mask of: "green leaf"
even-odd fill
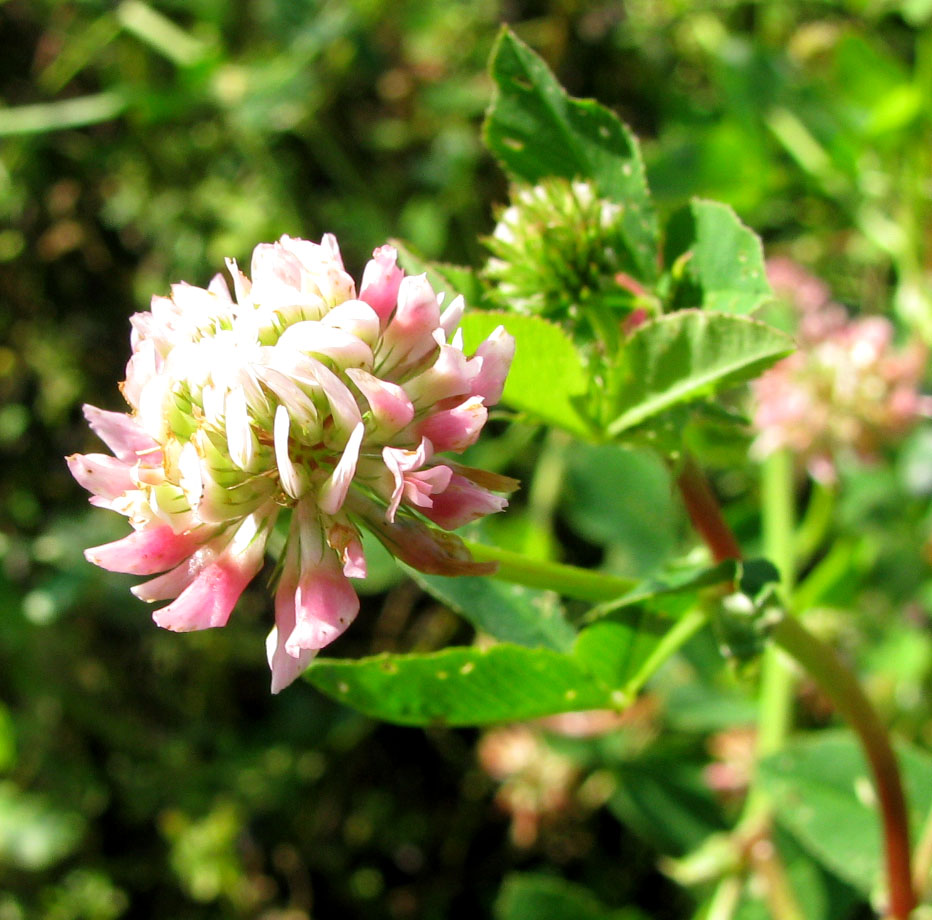
[[[454,647],[428,654],[381,655],[353,660],[317,658],[306,672],[307,679],[327,694],[371,716],[399,724],[418,725],[476,725],[529,719],[562,712],[596,708],[625,708],[653,669],[643,667],[668,632],[669,622],[647,613],[633,616],[626,622],[602,621],[580,632],[571,654],[562,654],[552,649],[503,644],[486,647]]]
[[[717,390],[752,378],[793,350],[792,340],[785,334],[761,322],[745,317],[691,310],[686,310],[663,316],[642,325],[630,337],[624,351],[628,365],[626,379],[617,400],[618,414],[609,427],[609,433],[614,436],[679,404],[710,395]]]
[[[409,569],[409,574],[429,593],[455,612],[469,620],[476,628],[502,641],[529,647],[544,647],[563,652],[569,651],[576,636],[575,630],[566,620],[558,595],[551,591],[539,590],[476,576],[445,577],[428,575]]]
[[[560,712],[619,705],[625,701],[620,695],[614,703],[604,686],[592,677],[573,657],[543,648],[534,649],[502,643],[488,648],[454,647],[430,654],[382,655],[354,660],[317,658],[306,673],[308,680],[323,692],[373,717],[403,725],[475,725],[535,718]]]
[[[587,374],[572,341],[561,328],[539,317],[499,312],[474,311],[466,315],[461,323],[467,353],[471,353],[497,326],[502,325],[516,340],[516,354],[504,388],[503,402],[540,422],[558,427],[582,438],[591,438],[593,434],[590,426],[576,408],[576,403],[587,392],[588,382]]]
[[[653,281],[657,276],[658,226],[637,141],[626,126],[608,109],[593,100],[577,100],[567,95],[539,56],[504,27],[492,52],[491,71],[497,88],[483,128],[486,145],[512,177],[533,184],[548,176],[592,180],[602,196],[625,205],[620,220],[635,274],[643,281]]]
[[[494,906],[493,913],[495,920],[639,920],[644,916],[635,909],[612,910],[606,907],[587,889],[554,876],[535,874],[513,873],[506,878]]]
[[[431,261],[423,257],[406,244],[394,238],[389,243],[398,250],[399,264],[407,274],[426,274],[429,282],[437,293],[446,292],[445,304],[450,302],[457,295],[463,295],[468,307],[480,307],[484,300],[484,293],[476,273],[469,267]]]
[[[642,610],[634,610],[625,621],[606,620],[595,623],[580,632],[575,649],[576,658],[591,676],[608,691],[622,694],[623,697],[634,697],[634,692],[629,687],[629,682],[640,678],[642,667],[648,660],[662,638],[670,629],[671,622]]]
[[[679,855],[696,848],[712,834],[724,829],[724,822],[720,808],[704,779],[702,763],[690,756],[690,752],[674,746],[652,750],[635,760],[622,763],[613,769],[617,786],[608,803],[609,810],[640,836],[664,852]]]
[[[761,782],[773,800],[778,820],[801,844],[827,867],[866,895],[870,893],[880,878],[882,862],[880,817],[869,772],[860,748],[853,735],[847,731],[832,731],[797,740],[759,765],[758,771]],[[901,743],[897,748],[909,811],[908,815],[913,839],[917,839],[925,817],[932,808],[932,755]]]
[[[653,451],[628,449],[616,444],[577,444],[565,452],[568,467],[561,494],[561,510],[577,534],[604,548],[606,569],[642,577],[652,574],[665,563],[678,545],[680,522],[668,467]]]
[[[668,227],[665,260],[667,264],[674,267],[674,308],[697,307],[729,314],[748,314],[773,297],[766,275],[762,246],[759,237],[743,224],[731,208],[721,203],[696,199],[672,217]]]

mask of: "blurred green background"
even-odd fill
[[[708,732],[749,721],[743,697],[687,684],[647,705],[609,752],[569,746],[570,796],[522,836],[495,772],[476,758],[477,732],[401,729],[373,724],[299,684],[270,698],[263,645],[272,607],[261,579],[247,592],[227,630],[180,636],[160,632],[127,589],[132,580],[85,564],[81,549],[122,535],[123,520],[90,508],[62,462],[64,454],[98,449],[80,416],[83,401],[118,410],[131,315],[180,278],[204,285],[230,255],[247,265],[252,246],[285,233],[314,239],[333,231],[356,278],[372,249],[396,235],[428,257],[479,265],[506,183],[481,144],[479,126],[492,89],[484,64],[503,21],[544,56],[569,91],[611,105],[642,138],[652,188],[663,210],[697,194],[729,202],[767,244],[819,273],[853,312],[894,314],[903,330],[932,341],[932,1],[852,0],[841,2],[382,0],[121,0],[0,0],[0,918],[391,918],[520,917],[520,896],[498,890],[512,869],[552,872],[586,884],[611,906],[635,905],[653,918],[689,917],[692,901],[655,869],[658,852],[683,852],[725,821],[729,810],[701,781]],[[833,622],[899,728],[930,744],[927,535],[932,446],[921,432],[878,469],[850,471],[838,527],[853,535],[826,575],[818,600],[830,611],[862,610]],[[496,540],[540,552],[639,576],[655,571],[689,539],[662,466],[642,455],[606,448],[567,451],[515,427],[482,449],[538,487],[493,529]],[[469,641],[470,631],[383,563],[370,581],[359,622],[329,653],[346,656]],[[738,469],[720,478],[739,530],[756,533],[754,477]],[[654,811],[623,793],[632,775],[658,776],[673,762],[680,767],[653,799]],[[550,496],[533,471],[537,451],[565,471],[565,487]],[[697,645],[688,667],[722,681],[709,649]],[[592,762],[617,764],[614,799],[606,794]],[[654,744],[662,718],[680,733]]]

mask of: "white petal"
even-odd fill
[[[241,469],[246,470],[251,466],[258,446],[258,442],[250,426],[245,391],[239,386],[227,392],[225,404],[225,423],[227,442],[232,460]]]
[[[360,422],[355,428],[347,442],[343,455],[331,475],[319,490],[318,505],[325,514],[336,514],[342,505],[349,487],[355,474],[360,448],[365,431],[364,423]]]
[[[305,483],[288,455],[288,445],[290,429],[290,419],[287,409],[280,404],[276,410],[273,433],[274,446],[280,481],[285,492],[291,497],[296,499],[300,498],[305,490]]]
[[[180,486],[191,508],[196,509],[201,499],[203,492],[203,480],[201,468],[201,459],[195,445],[192,441],[188,441],[184,446],[181,451],[178,463],[180,474]]]

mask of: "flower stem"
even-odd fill
[[[855,678],[830,647],[807,631],[796,619],[785,617],[773,630],[774,641],[809,672],[859,737],[872,770],[881,808],[889,898],[888,916],[894,920],[906,920],[915,904],[909,861],[909,837],[905,801],[897,763],[886,730]],[[549,588],[570,597],[597,602],[614,599],[630,590],[635,583],[631,580],[556,563],[530,559],[518,553],[474,543],[467,543],[477,561],[495,561],[500,565],[496,577],[531,587]],[[693,524],[706,541],[716,561],[741,557],[740,547],[723,517],[718,503],[702,472],[691,459],[687,461],[677,481]]]
[[[897,763],[886,730],[854,676],[840,660],[833,649],[807,631],[795,618],[785,616],[774,629],[773,640],[809,672],[859,737],[872,770],[881,808],[889,902],[888,915],[896,920],[906,920],[915,905],[910,866],[909,832],[905,801]],[[740,557],[740,549],[702,472],[692,461],[687,461],[677,481],[690,518],[717,560]]]
[[[786,617],[776,627],[773,634],[774,641],[801,664],[815,680],[858,735],[873,773],[882,814],[889,902],[888,911],[890,917],[905,920],[915,906],[915,897],[911,879],[908,823],[905,800],[896,759],[887,732],[856,679],[831,648],[809,632],[794,618]]]
[[[743,556],[740,547],[730,528],[722,516],[720,506],[705,475],[691,457],[686,457],[676,481],[691,521],[709,548],[715,561],[720,562],[730,559],[739,559]]]
[[[780,573],[781,594],[786,604],[792,595],[795,577],[793,459],[789,451],[777,451],[764,462],[762,473],[762,522],[764,553],[775,565]],[[778,751],[783,745],[791,729],[794,677],[782,651],[773,645],[764,651],[761,666],[758,729],[756,748],[756,757],[758,761]],[[769,821],[770,807],[767,796],[755,782],[751,787],[740,823],[748,826]]]
[[[630,591],[639,583],[635,580],[596,572],[560,563],[530,558],[519,553],[470,541],[464,541],[476,562],[498,562],[498,568],[493,577],[524,586],[553,590],[565,596],[594,603],[613,600]]]

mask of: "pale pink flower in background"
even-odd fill
[[[574,804],[574,792],[579,780],[579,771],[569,758],[550,747],[540,730],[528,724],[515,724],[491,729],[482,736],[478,745],[478,761],[483,770],[499,784],[495,799],[496,803],[511,819],[510,838],[517,847],[526,848],[533,846],[543,828],[568,813]]]
[[[906,434],[932,407],[929,398],[919,394],[926,361],[926,349],[915,340],[899,348],[893,343],[894,326],[884,317],[851,318],[843,307],[831,301],[827,286],[787,258],[767,261],[768,277],[776,293],[797,308],[799,349],[752,383],[757,403],[753,422],[758,434],[751,450],[759,459],[786,447],[802,460],[815,480],[830,483],[836,479],[836,457],[847,452],[866,460],[875,458],[882,446]]]
[[[154,297],[150,311],[132,317],[132,353],[121,389],[132,410],[126,414],[85,406],[88,424],[114,454],[75,455],[67,459],[74,477],[92,493],[91,503],[123,513],[134,529],[124,540],[87,550],[87,559],[109,570],[154,577],[132,589],[145,601],[171,600],[153,615],[160,627],[183,631],[224,625],[245,586],[262,569],[267,541],[283,508],[292,511],[275,597],[275,625],[267,641],[273,693],[295,680],[321,647],[335,640],[355,618],[360,603],[348,579],[366,576],[359,524],[367,526],[398,558],[424,571],[445,574],[484,573],[495,567],[474,562],[460,540],[429,525],[450,530],[505,507],[515,480],[437,457],[441,451],[461,452],[475,442],[502,390],[514,352],[514,340],[500,327],[468,357],[457,329],[465,305],[459,296],[445,308],[424,275],[405,277],[392,246],[379,247],[364,271],[360,293],[344,268],[335,237],[326,234],[320,244],[287,237],[254,249],[250,279],[230,260],[233,294],[219,274],[206,289],[178,283],[167,297]]]

